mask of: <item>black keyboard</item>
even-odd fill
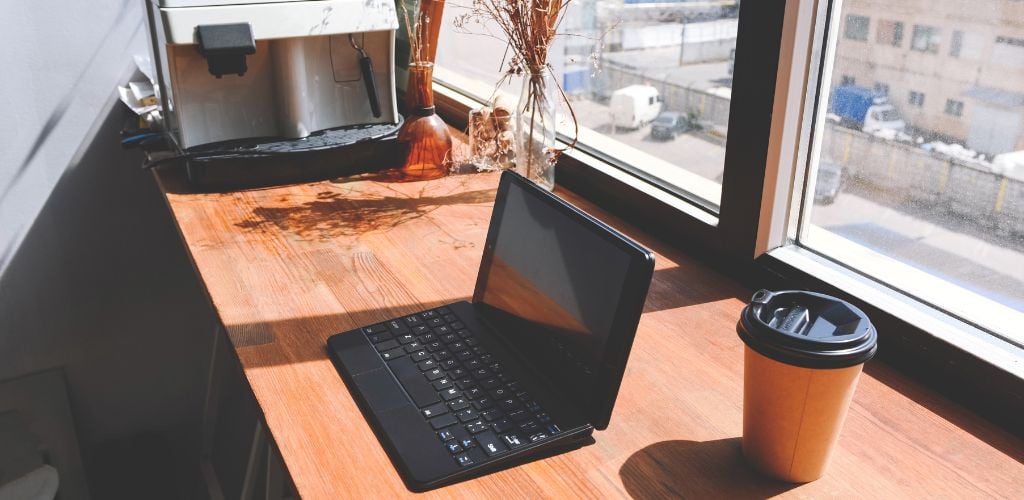
[[[423,417],[437,433],[439,446],[443,446],[460,466],[469,466],[486,457],[493,457],[559,433],[561,429],[499,361],[481,345],[476,337],[449,307],[441,307],[361,329],[414,403]]]

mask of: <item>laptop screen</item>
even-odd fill
[[[623,245],[621,237],[611,237],[612,231],[554,203],[548,194],[511,182],[501,207],[496,207],[489,237],[475,299],[501,337],[562,393],[589,410],[608,398],[609,387],[601,382],[602,365],[607,362],[609,344],[632,263],[640,250]],[[628,333],[631,342],[635,321]],[[615,379],[613,391],[617,391],[618,383]]]

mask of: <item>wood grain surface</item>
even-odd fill
[[[325,353],[325,341],[331,334],[468,297],[472,294],[497,183],[497,174],[462,175],[426,182],[392,183],[365,177],[240,192],[204,194],[189,193],[178,176],[165,172],[157,174],[186,245],[243,366],[245,374],[302,498],[390,498],[410,495]],[[877,362],[869,363],[857,389],[837,451],[826,477],[800,486],[761,478],[743,463],[740,452],[743,346],[735,331],[735,320],[752,292],[565,191],[559,194],[657,252],[657,268],[610,426],[594,435],[597,442],[574,451],[416,496],[447,498],[764,497],[779,495],[802,497],[1024,498],[1024,443]]]

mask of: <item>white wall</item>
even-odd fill
[[[143,0],[47,0],[34,2],[0,1],[0,188],[0,381],[49,368],[64,370],[80,442],[86,448],[109,440],[156,429],[193,424],[198,421],[213,319],[151,176],[139,170],[140,154],[122,151],[117,142],[123,114],[113,88],[132,71],[132,54],[148,52]]]

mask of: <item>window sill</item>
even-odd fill
[[[806,273],[819,280],[844,291],[853,297],[911,325],[1016,378],[1019,382],[1024,383],[1024,350],[989,333],[856,272],[834,262],[813,251],[794,245],[788,245],[768,252],[770,257]]]

